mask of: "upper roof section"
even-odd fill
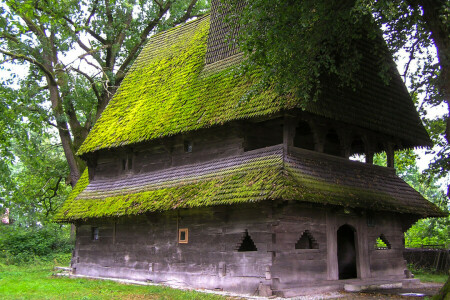
[[[268,116],[287,110],[301,108],[301,100],[293,97],[281,97],[270,89],[246,99],[252,86],[260,80],[257,73],[246,76],[239,73],[236,67],[243,59],[234,46],[229,46],[225,33],[229,28],[220,24],[216,17],[210,22],[209,15],[152,37],[135,62],[114,97],[104,111],[78,152],[81,155],[98,150],[123,146],[226,123],[235,120],[248,119],[260,116]],[[309,104],[306,110],[311,113],[365,128],[400,139],[403,147],[428,146],[430,141],[403,83],[396,72],[389,85],[385,85],[378,74],[375,59],[368,54],[364,57],[360,75],[363,86],[356,91],[340,88],[331,82],[324,91],[320,100]]]

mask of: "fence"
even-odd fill
[[[433,270],[439,272],[448,272],[450,265],[450,249],[445,249],[445,245],[422,245],[422,248],[406,248],[403,253],[404,257],[408,264],[412,264],[416,268]]]

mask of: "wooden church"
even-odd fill
[[[76,225],[76,242],[72,262],[73,271],[80,275],[123,278],[226,291],[293,296],[315,288],[339,287],[349,280],[380,280],[400,281],[405,278],[406,265],[403,257],[404,233],[418,218],[443,216],[442,212],[396,175],[393,166],[395,150],[429,146],[430,141],[404,85],[395,70],[388,86],[379,78],[376,60],[368,50],[364,57],[360,77],[363,85],[357,91],[328,85],[319,100],[302,109],[300,98],[280,96],[270,89],[242,101],[243,97],[258,80],[258,76],[242,76],[235,71],[244,58],[236,47],[226,42],[229,29],[213,5],[211,14],[152,37],[130,70],[117,92],[77,153],[87,162],[88,168],[57,215],[58,222],[69,222]],[[387,152],[387,167],[373,165],[373,154]],[[348,158],[355,154],[365,154],[365,162],[352,161]],[[383,247],[377,246],[377,240],[383,243]]]

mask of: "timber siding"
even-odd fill
[[[401,256],[402,242],[401,220],[394,214],[375,215],[375,227],[368,227],[366,215],[361,212],[345,212],[335,208],[327,209],[296,203],[266,201],[259,204],[246,204],[193,209],[143,215],[131,218],[125,217],[115,219],[90,221],[78,226],[73,268],[81,275],[125,278],[213,289],[217,288],[242,293],[255,293],[260,283],[271,287],[275,293],[306,287],[312,284],[329,284],[329,280],[337,280],[337,263],[333,246],[333,237],[326,236],[330,230],[334,230],[347,223],[356,229],[358,260],[358,278],[402,278],[406,265]],[[306,230],[317,242],[317,249],[296,249],[295,244]],[[392,245],[392,250],[374,250],[375,238],[383,233]],[[258,251],[239,252],[238,249],[247,231]],[[180,228],[189,228],[189,240],[188,244],[178,244],[176,230]],[[99,241],[92,240],[91,231],[92,226],[99,227]]]

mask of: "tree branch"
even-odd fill
[[[98,0],[95,0],[93,3],[93,7],[90,14],[86,20],[85,23],[85,27],[88,27],[90,23],[91,19],[95,13],[97,8],[98,2]]]
[[[100,96],[100,93],[97,88],[95,84],[95,82],[93,78],[86,73],[82,71],[77,68],[75,68],[71,67],[70,70],[72,70],[85,77],[90,83],[95,95],[99,102],[101,98]]]
[[[409,59],[405,66],[403,75],[402,75],[404,83],[405,81],[406,83],[406,77],[408,73],[411,62],[413,61],[415,57],[415,53],[416,47],[419,43],[419,42],[418,38],[413,44],[411,47],[409,58]]]
[[[10,57],[14,59],[26,61],[35,65],[43,71],[49,78],[52,84],[56,85],[57,84],[53,73],[46,68],[43,64],[34,59],[21,54],[17,54],[7,51],[0,49],[0,53],[1,53]]]
[[[179,20],[174,23],[176,25],[183,23],[191,17],[191,14],[194,7],[198,0],[191,0],[191,1],[185,13]]]
[[[172,3],[171,1],[168,1],[164,7],[158,2],[156,3],[160,6],[160,10],[157,17],[150,22],[148,24],[141,34],[140,39],[130,51],[128,55],[117,72],[116,79],[116,85],[120,83],[123,78],[124,78],[126,70],[137,54],[139,50],[147,40],[149,34],[155,27],[159,23],[161,19],[169,9]]]

